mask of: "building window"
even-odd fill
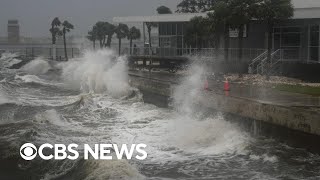
[[[301,38],[302,28],[298,26],[295,26],[291,27],[276,27],[274,28],[273,41],[273,46],[274,50],[281,49],[283,50],[283,56],[284,60],[301,60]]]
[[[314,61],[319,61],[319,38],[320,40],[319,32],[319,25],[312,25],[314,26],[310,26],[309,40],[309,60]]]
[[[173,24],[169,23],[167,25],[167,35],[172,35],[172,25]]]
[[[178,23],[177,26],[177,31],[178,35],[183,35],[183,24],[182,23]]]

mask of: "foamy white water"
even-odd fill
[[[48,62],[42,58],[40,57],[33,60],[22,67],[21,69],[29,74],[34,75],[45,74],[51,68]]]
[[[29,63],[29,72],[24,70],[0,71],[0,77],[6,80],[1,82],[0,98],[14,100],[20,103],[10,104],[0,104],[0,144],[6,144],[0,148],[0,160],[14,164],[11,169],[0,174],[0,179],[3,173],[9,173],[14,174],[14,179],[20,179],[31,176],[35,179],[162,179],[304,179],[319,177],[320,167],[320,157],[301,149],[295,149],[274,140],[253,137],[242,129],[236,124],[232,123],[221,113],[212,114],[205,112],[195,104],[203,93],[202,84],[205,72],[201,66],[192,66],[189,71],[190,76],[185,78],[175,89],[173,95],[173,109],[160,108],[143,102],[140,93],[132,89],[128,84],[128,75],[125,57],[118,57],[111,51],[105,50],[85,52],[83,57],[61,63],[54,67],[50,67],[50,72],[34,72],[33,68],[45,63],[37,61]],[[113,161],[78,160],[74,161],[44,161],[37,159],[27,163],[9,159],[19,159],[18,151],[22,143],[31,142],[37,145],[45,143],[86,144],[115,143],[119,145],[124,144],[128,145],[142,143],[147,144],[148,159],[142,161],[131,160]]]
[[[130,90],[128,83],[128,77],[126,61],[126,57],[117,57],[113,51],[109,50],[100,50],[96,51],[87,51],[84,53],[84,57],[78,59],[74,59],[68,62],[61,64],[63,71],[62,77],[65,81],[66,85],[75,89],[79,89],[83,92],[102,93],[107,93],[115,97],[120,97],[128,94]]]
[[[14,65],[19,63],[23,60],[17,59],[18,55],[16,54],[8,53],[4,53],[1,55],[0,62],[0,66],[2,67],[9,68]]]

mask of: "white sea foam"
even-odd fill
[[[68,86],[75,89],[79,89],[84,92],[104,93],[106,92],[111,95],[115,97],[119,97],[127,95],[129,92],[128,75],[126,61],[126,57],[117,57],[112,50],[107,50],[90,51],[86,51],[83,57],[78,59],[74,59],[60,65],[63,70],[62,76]]]
[[[17,54],[7,53],[3,53],[0,59],[0,63],[2,67],[9,68],[14,65],[19,63],[23,60],[17,59],[18,55]]]
[[[147,144],[148,160],[158,163],[164,163],[170,161],[180,161],[189,160],[199,156],[209,155],[244,154],[246,148],[250,141],[249,135],[241,130],[237,125],[225,120],[222,114],[212,115],[207,116],[203,114],[197,105],[200,96],[204,96],[203,85],[203,73],[205,72],[199,65],[190,69],[191,75],[185,78],[178,87],[176,87],[173,93],[173,107],[175,111],[165,109],[161,109],[151,105],[140,103],[135,103],[128,106],[124,104],[113,103],[111,106],[121,112],[122,116],[118,117],[131,125],[125,131],[120,127],[121,134],[114,136],[112,140],[118,143],[143,143]]]
[[[237,126],[226,121],[223,116],[219,114],[217,115],[204,118],[203,117],[197,106],[200,96],[204,96],[203,86],[205,78],[205,71],[203,67],[199,65],[194,65],[189,70],[190,76],[186,77],[176,89],[173,94],[174,107],[178,112],[176,119],[173,123],[174,130],[172,136],[178,147],[203,154],[212,154],[240,152],[246,147],[248,140],[248,135],[240,130]]]
[[[36,122],[43,123],[49,123],[58,126],[66,126],[68,124],[67,122],[63,120],[63,118],[56,110],[52,109],[53,110],[48,110],[43,112],[36,115],[35,120]]]
[[[51,68],[48,62],[42,58],[40,57],[31,61],[27,64],[22,67],[21,69],[29,74],[35,75],[44,74],[50,70]]]
[[[139,180],[144,178],[134,166],[129,164],[127,160],[113,160],[107,161],[91,160],[85,161],[86,171],[90,174],[86,175],[85,180],[98,179],[96,180],[112,179],[116,180],[117,179]]]
[[[182,118],[178,119],[174,122],[174,126],[175,131],[171,134],[173,142],[180,148],[188,152],[200,154],[204,155],[207,154],[236,153],[240,152],[244,150],[247,144],[248,137],[245,133],[241,132],[239,128],[232,124],[224,120],[224,118],[220,115],[215,116],[204,119],[191,119],[187,117]]]
[[[42,79],[35,75],[27,75],[19,76],[21,75],[16,75],[15,78],[16,80],[20,80],[24,82],[25,83],[36,83],[46,85],[52,85],[52,84]]]
[[[2,104],[9,103],[10,102],[8,98],[6,97],[4,93],[0,91],[0,106]]]

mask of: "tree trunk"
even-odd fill
[[[111,47],[112,37],[111,35],[108,35],[106,46],[109,48]]]
[[[68,60],[67,50],[66,41],[66,36],[65,38],[66,34],[64,30],[63,36],[64,44],[65,58],[67,62]]]
[[[130,55],[132,55],[132,38],[130,38]]]
[[[151,31],[152,30],[148,31],[149,41],[149,47],[151,50],[152,45],[151,44],[152,40],[151,42]]]
[[[103,41],[103,43],[102,43],[105,48],[106,44],[105,46],[106,37],[107,36],[104,36]]]
[[[121,54],[121,38],[119,38],[119,57]]]
[[[51,34],[52,32],[52,44],[55,44],[55,39],[54,26],[52,24]]]
[[[241,25],[237,28],[239,29],[238,40],[238,52],[239,50],[238,55],[238,61],[241,62],[242,60],[243,51],[242,53],[243,47],[243,39],[244,27],[245,26]]]
[[[100,47],[101,50],[103,48],[103,44],[102,39],[99,39]]]
[[[229,58],[228,60],[229,56],[229,24],[226,24],[224,28],[224,45],[225,57],[225,61],[228,62]]]
[[[93,48],[95,51],[95,45],[96,47],[95,41],[94,39],[93,42]]]

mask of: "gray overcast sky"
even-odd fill
[[[100,20],[111,21],[113,16],[124,16],[147,15],[151,15],[156,13],[155,9],[161,5],[165,5],[169,7],[174,11],[177,4],[182,0],[1,0],[0,7],[0,36],[7,36],[7,19],[18,19],[19,21],[22,36],[34,37],[49,36],[49,25],[52,18],[58,16],[62,20],[66,19],[73,23],[75,26],[74,34],[79,35],[84,35],[95,22]],[[300,7],[319,6],[320,0],[293,0],[296,6]]]
[[[173,10],[175,10],[176,6],[181,0],[1,0],[0,7],[0,36],[7,36],[7,23],[8,19],[18,19],[20,26],[22,36],[36,37],[49,36],[49,25],[52,18],[58,16],[62,20],[66,19],[75,25],[74,35],[84,35],[92,25],[99,20],[112,21],[112,17],[117,16],[151,15],[156,13],[156,8],[161,5],[165,5],[169,7]]]

